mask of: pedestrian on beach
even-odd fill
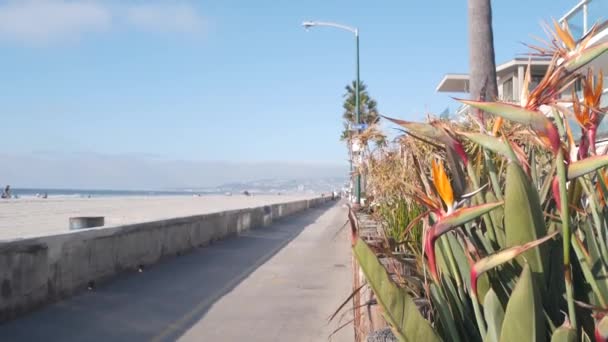
[[[4,199],[9,199],[11,198],[11,194],[10,185],[7,185],[1,195],[1,198]]]

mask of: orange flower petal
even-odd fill
[[[433,158],[432,165],[432,170],[433,182],[437,191],[438,191],[439,195],[444,202],[448,208],[452,208],[454,203],[453,192],[449,179],[446,173],[442,162],[436,163]]]
[[[596,102],[597,100],[599,104],[599,98],[600,100],[603,90],[603,81],[604,77],[603,76],[603,72],[600,70],[598,77],[598,81],[596,85],[595,92],[597,99],[596,97]]]
[[[572,129],[570,126],[570,123],[569,125],[568,120],[564,120],[565,127],[566,133],[568,140],[570,148],[576,146],[575,140],[573,136]]]
[[[498,117],[495,121],[493,127],[492,132],[494,136],[496,136],[502,125],[504,120],[502,117]]]
[[[568,26],[566,22],[566,27],[562,28],[561,26],[558,22],[554,20],[554,22],[555,32],[561,41],[567,46],[569,50],[574,50],[576,46],[576,44],[571,34]]]
[[[588,119],[586,111],[584,110],[580,104],[580,101],[574,89],[572,89],[572,94],[573,112],[577,121],[581,127],[586,127]]]

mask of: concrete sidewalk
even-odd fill
[[[186,341],[326,341],[331,332],[341,324],[337,321],[327,324],[327,318],[351,292],[351,266],[349,242],[346,229],[336,235],[346,220],[346,209],[336,205],[311,209],[302,214],[289,217],[266,228],[250,231],[238,237],[225,240],[183,256],[171,259],[138,273],[121,277],[107,285],[0,326],[0,341],[146,341],[150,340],[163,341],[181,340]],[[332,341],[353,341],[352,326],[348,326],[333,337]]]

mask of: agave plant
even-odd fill
[[[591,71],[579,72],[592,60],[608,49],[608,45],[588,46],[589,36],[576,43],[567,29],[557,26],[553,37],[552,48],[538,51],[552,54],[552,62],[548,72],[536,88],[530,91],[519,105],[500,102],[459,100],[471,107],[486,113],[492,119],[481,122],[474,118],[464,124],[432,120],[426,124],[387,118],[403,128],[407,134],[401,141],[411,145],[426,145],[426,154],[417,154],[423,149],[409,149],[407,158],[417,161],[413,176],[408,181],[404,195],[425,209],[417,216],[423,224],[421,263],[424,267],[426,289],[435,313],[431,322],[421,315],[408,292],[393,282],[373,252],[362,239],[355,242],[354,253],[396,336],[402,341],[592,341],[606,341],[608,336],[608,226],[608,185],[605,168],[608,164],[608,156],[598,155],[595,146],[595,132],[605,112],[599,106],[602,88],[601,73],[597,81]],[[583,102],[573,95],[571,109],[565,107],[560,97],[577,79],[584,83]],[[584,133],[577,153],[568,121],[573,115]]]

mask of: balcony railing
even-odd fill
[[[604,0],[582,0],[563,16],[559,21],[563,25],[567,22],[570,29],[575,39],[579,39],[581,38],[590,31],[594,24],[603,22],[606,18],[606,14],[608,13],[608,1]]]

